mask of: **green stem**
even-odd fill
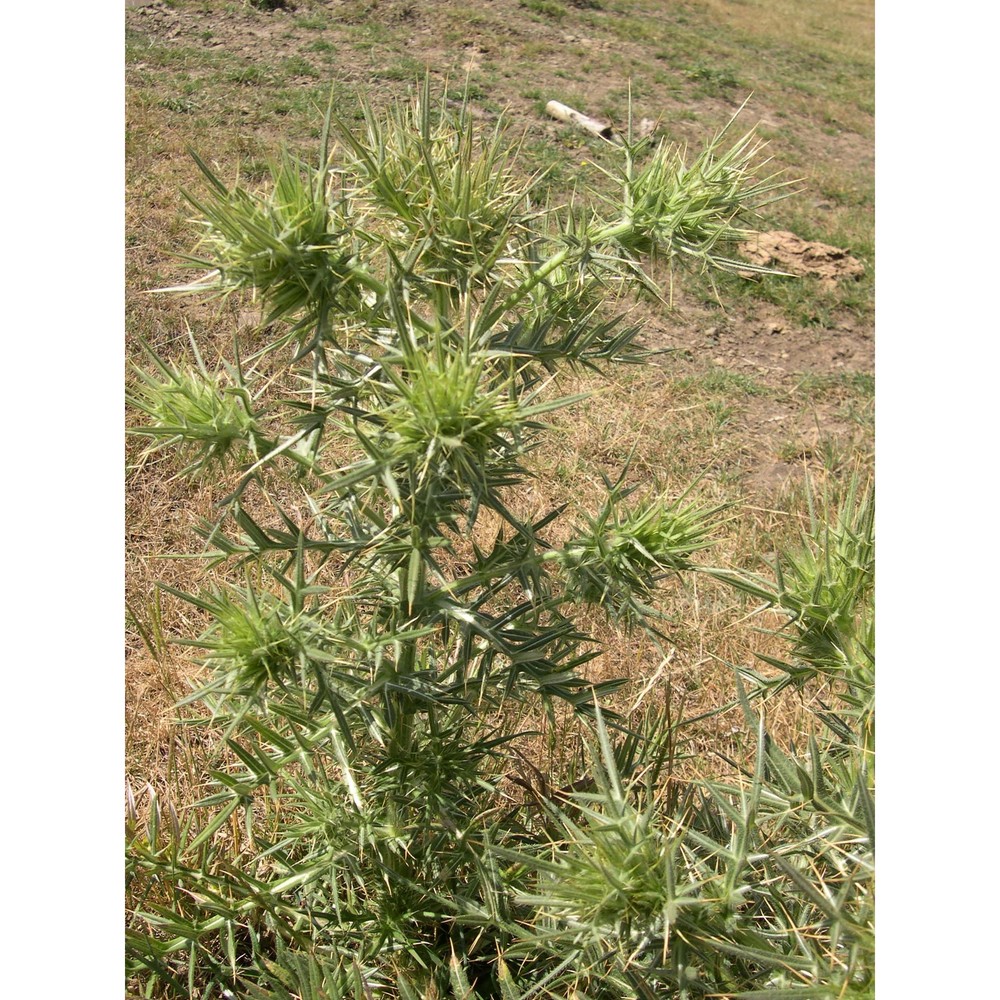
[[[518,304],[555,270],[570,258],[575,247],[565,246],[541,265],[513,294],[503,301],[497,311],[501,314],[508,312]],[[588,237],[588,243],[601,244],[618,238],[634,231],[635,223],[631,220],[623,220],[619,222],[608,225],[594,233],[593,237]]]

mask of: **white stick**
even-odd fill
[[[546,106],[546,112],[551,116],[563,122],[574,124],[593,134],[609,140],[613,134],[613,126],[604,124],[552,99]]]

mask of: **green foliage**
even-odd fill
[[[693,569],[691,555],[713,544],[712,532],[717,526],[714,519],[721,509],[704,509],[696,503],[684,503],[682,498],[672,501],[665,497],[654,497],[633,507],[624,507],[622,502],[635,488],[623,489],[621,481],[615,484],[606,483],[609,490],[608,498],[598,515],[588,519],[587,527],[551,556],[559,565],[567,579],[568,593],[576,599],[603,606],[615,617],[630,622],[653,614],[653,609],[643,602],[653,599],[656,582],[668,573]]]
[[[874,497],[872,488],[863,489],[855,478],[837,511],[826,511],[822,519],[813,511],[809,530],[803,536],[800,550],[775,558],[773,579],[759,575],[720,570],[711,571],[739,590],[765,602],[787,618],[783,633],[790,639],[790,660],[762,656],[763,661],[781,672],[776,682],[748,671],[745,675],[763,688],[773,691],[821,676],[834,682],[846,711],[858,720],[864,746],[874,753]],[[836,717],[826,713],[827,721]]]
[[[720,269],[752,272],[765,270],[731,258],[736,246],[750,238],[753,231],[738,223],[774,201],[787,195],[790,182],[775,174],[751,181],[751,173],[767,164],[759,158],[764,145],[751,131],[737,140],[724,153],[721,148],[735,120],[735,116],[689,165],[683,151],[661,140],[645,163],[637,162],[650,140],[626,143],[626,159],[621,173],[623,220],[629,224],[613,237],[622,251],[631,256],[654,254],[671,261],[685,256]]]
[[[384,234],[388,245],[414,273],[433,281],[464,287],[488,281],[512,234],[523,224],[524,203],[531,186],[516,182],[511,163],[518,152],[501,127],[485,137],[475,128],[465,101],[457,115],[450,114],[446,97],[435,104],[427,80],[417,100],[397,105],[384,120],[367,105],[363,106],[365,129],[360,136],[342,124],[338,131],[348,157],[348,167],[356,172],[365,199],[392,220],[396,231]]]
[[[607,997],[787,996],[828,997],[872,995],[873,925],[873,804],[863,760],[811,743],[809,755],[800,759],[775,750],[764,728],[748,709],[747,718],[758,730],[757,767],[742,786],[706,784],[669,814],[642,783],[623,783],[605,726],[598,715],[597,746],[590,748],[595,791],[575,794],[564,805],[550,804],[560,837],[548,847],[540,845],[532,852],[495,849],[534,873],[533,888],[518,897],[534,911],[509,954],[549,950],[555,963],[549,986],[565,996],[577,991]]]
[[[521,6],[535,13],[560,21],[566,16],[567,12],[565,7],[562,3],[555,0],[519,0]]]
[[[241,983],[247,1000],[369,1000],[373,988],[383,988],[384,979],[375,970],[362,970],[356,962],[336,962],[325,956],[292,949],[279,942],[275,959],[265,961],[259,982],[247,981]]]
[[[331,310],[359,308],[369,276],[358,265],[359,255],[351,204],[345,199],[337,199],[331,189],[333,179],[325,165],[314,171],[306,171],[286,154],[270,171],[274,189],[267,195],[257,195],[238,186],[230,191],[196,154],[195,159],[209,184],[207,200],[185,195],[202,216],[205,235],[200,248],[209,256],[191,259],[192,265],[212,268],[207,276],[186,290],[196,292],[215,289],[225,294],[240,288],[256,288],[271,306],[265,324],[293,314],[301,317],[293,329],[324,323]]]
[[[127,972],[148,996],[354,997],[747,996],[768,988],[790,997],[859,994],[870,986],[870,745],[830,709],[821,716],[836,738],[801,755],[775,748],[750,705],[777,687],[762,677],[742,700],[759,745],[754,772],[732,787],[705,784],[679,796],[667,767],[684,724],[662,717],[638,731],[600,703],[620,682],[591,683],[580,671],[601,647],[573,618],[579,601],[657,636],[656,587],[664,575],[695,573],[723,508],[653,493],[635,501],[624,470],[596,515],[562,504],[534,518],[515,512],[545,415],[583,397],[552,395],[548,377],[563,368],[641,361],[635,334],[605,310],[620,290],[655,288],[646,268],[649,254],[734,270],[728,248],[747,233],[735,223],[778,194],[781,182],[749,180],[760,146],[748,135],[721,153],[722,134],[687,168],[679,151],[625,144],[619,198],[604,217],[533,204],[534,181],[513,183],[514,145],[501,127],[481,139],[467,110],[432,102],[427,83],[413,103],[380,116],[365,108],[360,134],[328,113],[316,168],[282,157],[265,192],[228,187],[199,159],[209,194],[189,199],[202,216],[201,265],[210,271],[183,291],[254,292],[264,308],[263,356],[278,363],[280,382],[237,359],[214,374],[203,364],[184,372],[150,353],[153,372],[139,371],[135,405],[149,420],[133,432],[196,451],[184,472],[200,473],[238,462],[238,483],[219,503],[219,520],[201,526],[208,562],[242,568],[244,582],[181,596],[204,616],[205,685],[191,696],[226,733],[208,794],[181,818],[150,793],[144,823],[133,801],[127,825]],[[774,579],[707,570],[789,615],[790,677],[833,676],[869,731],[871,503],[852,496],[837,520],[815,524],[805,556],[781,559]],[[512,706],[534,700],[594,721],[589,785],[568,795],[532,785],[536,811],[509,795],[509,743],[527,737]]]
[[[727,69],[698,63],[688,69],[686,74],[689,79],[699,84],[699,89],[712,96],[723,96],[729,91],[740,86],[740,81]]]
[[[169,445],[178,445],[194,457],[183,472],[187,475],[223,467],[232,453],[253,448],[259,432],[255,411],[237,368],[226,365],[226,372],[209,372],[192,338],[197,367],[181,370],[160,360],[147,345],[143,345],[154,366],[154,373],[136,369],[139,385],[128,401],[151,419],[135,432],[154,439],[149,451],[154,451]]]

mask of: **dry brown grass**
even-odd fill
[[[830,17],[830,8],[823,3],[803,5],[793,0],[703,0],[703,5],[717,21],[756,37],[764,44],[780,45],[801,44],[831,60],[854,61],[869,57],[874,28],[874,6],[867,0],[844,0],[836,6],[837,17]]]

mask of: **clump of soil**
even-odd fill
[[[818,278],[823,285],[831,286],[845,279],[858,280],[864,272],[864,265],[845,250],[818,242],[808,241],[788,231],[772,231],[759,234],[754,240],[740,245],[741,256],[752,263],[779,269],[798,276],[812,276]]]

